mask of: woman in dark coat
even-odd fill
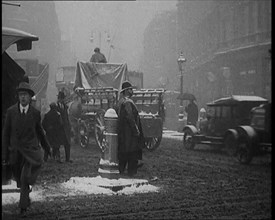
[[[125,81],[122,85],[122,91],[121,89],[122,96],[119,101],[118,108],[118,150],[119,170],[121,174],[125,171],[126,165],[128,166],[127,170],[129,176],[134,176],[137,172],[138,164],[138,160],[142,160],[142,148],[144,148],[144,140],[141,125],[140,119],[137,108],[135,104],[132,100],[131,97],[133,93],[132,86],[129,82]]]

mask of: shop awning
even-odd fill
[[[17,51],[28,50],[32,49],[32,42],[34,41],[38,41],[39,38],[36,36],[26,32],[16,29],[12,28],[2,27],[2,54],[7,49],[13,44],[17,44]]]

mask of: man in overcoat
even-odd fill
[[[30,104],[31,99],[34,95],[34,91],[30,88],[29,84],[22,81],[17,89],[17,94],[19,101],[18,103],[8,108],[3,129],[2,146],[2,161],[8,162],[12,167],[13,175],[17,183],[17,187],[20,188],[20,197],[19,206],[22,215],[26,215],[27,208],[30,206],[30,199],[29,194],[31,191],[31,187],[35,182],[42,166],[44,153],[41,147],[42,146],[46,154],[50,155],[50,147],[41,124],[41,119],[40,112]]]
[[[136,106],[131,97],[133,94],[133,88],[130,82],[126,81],[122,84],[121,96],[122,95],[119,101],[117,110],[118,116],[118,150],[119,170],[122,175],[127,167],[127,171],[129,176],[133,176],[133,175],[137,174],[138,160],[142,160],[142,150],[144,147],[144,141],[140,119],[140,117]]]
[[[68,107],[65,102],[65,96],[64,92],[60,91],[58,94],[57,107],[57,111],[60,113],[62,121],[62,127],[60,135],[61,143],[64,146],[65,150],[65,161],[68,162],[72,162],[72,160],[70,160],[70,156],[71,140],[71,127],[68,114]]]
[[[60,138],[62,134],[62,122],[61,115],[57,110],[57,104],[54,102],[53,101],[50,105],[50,111],[46,113],[42,122],[42,125],[45,131],[46,131],[46,135],[48,140],[51,145],[52,149],[53,157],[57,162],[61,163],[60,152],[60,145],[62,144],[62,140]]]
[[[188,106],[185,107],[185,111],[187,112],[187,124],[190,124],[196,126],[198,119],[198,108],[196,104],[195,105],[195,100],[191,99],[190,101],[189,99],[189,103]]]
[[[107,62],[106,58],[104,54],[100,52],[100,48],[96,47],[94,50],[95,53],[93,54],[90,60],[90,62],[99,63],[107,63]]]

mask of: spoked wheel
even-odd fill
[[[247,139],[245,138],[243,138],[238,145],[237,149],[236,156],[238,160],[241,164],[249,164],[251,162],[252,158],[251,146],[250,145]]]
[[[98,111],[95,117],[95,125],[94,129],[95,133],[95,139],[97,146],[102,150],[100,151],[104,151],[105,147],[105,138],[104,131],[105,127],[104,122],[104,117],[105,111],[103,110],[99,110],[101,111]]]
[[[231,157],[236,156],[237,150],[237,141],[235,137],[231,134],[230,134],[226,136],[224,140],[224,149],[228,156],[229,155]]]
[[[79,127],[79,141],[80,147],[85,148],[88,146],[89,142],[88,128],[87,127],[85,123],[83,122],[82,122]]]
[[[145,143],[146,149],[150,150],[148,151],[153,151],[158,147],[159,147],[162,137],[162,136],[159,137],[145,138]]]
[[[188,150],[193,150],[195,146],[195,142],[194,144],[193,139],[194,134],[191,129],[186,129],[185,131],[184,129],[183,143],[183,147],[187,149]]]

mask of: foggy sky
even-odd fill
[[[176,10],[176,1],[168,1],[135,1],[131,2],[119,1],[66,1],[56,1],[55,3],[61,31],[63,39],[71,39],[72,43],[72,47],[76,60],[84,61],[88,61],[92,54],[94,48],[98,46],[105,55],[109,62],[114,63],[121,63],[126,62],[129,70],[134,70],[139,71],[140,67],[139,66],[140,59],[143,49],[142,40],[143,42],[143,33],[146,27],[155,14],[167,10]],[[93,43],[89,40],[93,32],[94,40]],[[109,34],[111,41],[107,42],[107,34]],[[114,45],[114,49],[110,49],[110,44]]]

